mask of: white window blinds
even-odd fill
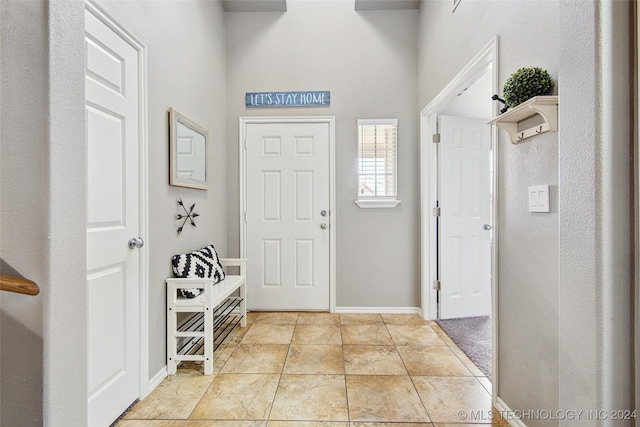
[[[361,119],[357,121],[358,131],[358,161],[359,177],[358,200],[385,199],[395,199],[397,195],[397,119]]]

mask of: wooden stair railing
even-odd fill
[[[40,290],[37,284],[31,280],[14,277],[0,274],[0,290],[23,294],[30,295],[34,296],[39,294]]]

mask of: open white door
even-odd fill
[[[141,136],[139,116],[141,98],[139,88],[138,51],[122,37],[123,32],[117,31],[113,23],[108,24],[94,8],[88,5],[85,13],[86,37],[86,80],[87,168],[87,258],[88,316],[88,418],[90,426],[108,426],[139,397],[140,312],[140,248],[144,242],[140,239],[139,170]],[[129,239],[135,239],[130,246]]]
[[[491,207],[490,190],[491,127],[485,120],[448,116],[439,116],[440,143],[438,148],[439,170],[439,203],[440,209],[439,234],[440,319],[483,315],[491,313],[491,240],[490,211]]]
[[[330,176],[330,126],[328,122],[290,123],[247,123],[245,144],[246,154],[246,256],[249,260],[247,271],[247,285],[249,310],[330,310]]]

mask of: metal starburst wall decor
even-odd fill
[[[177,230],[177,234],[180,235],[188,220],[195,228],[196,226],[194,219],[200,215],[194,212],[195,203],[190,206],[188,211],[180,197],[177,202],[179,206],[184,210],[184,214],[181,213],[177,214],[176,219],[179,220],[184,219],[181,226]]]

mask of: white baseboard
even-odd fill
[[[149,380],[147,387],[146,394],[140,397],[140,400],[144,399],[147,396],[164,380],[167,376],[168,375],[166,366],[160,369],[156,375],[155,376]]]
[[[502,413],[504,418],[511,426],[518,427],[526,427],[526,424],[520,419],[513,417],[503,415],[513,414],[514,413],[504,401],[499,397],[495,397],[495,402],[494,404],[497,410]]]
[[[418,307],[336,307],[334,313],[365,313],[372,314],[370,313],[381,314],[417,314],[421,316],[423,311]]]

